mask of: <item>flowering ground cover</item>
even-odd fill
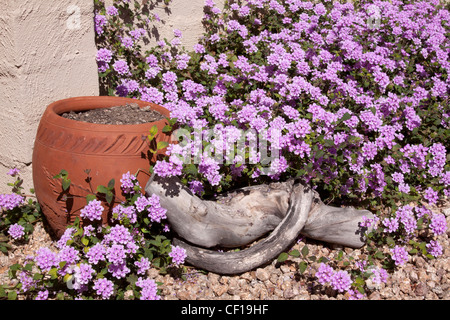
[[[165,221],[166,210],[160,206],[158,197],[154,195],[147,197],[143,194],[135,176],[128,173],[124,174],[121,180],[121,189],[125,198],[114,206],[110,226],[101,225],[102,215],[105,209],[101,201],[96,198],[102,192],[107,193],[107,187],[101,185],[99,193],[94,193],[87,196],[87,204],[80,212],[80,218],[76,218],[74,224],[69,226],[55,244],[57,251],[44,246],[36,250],[34,255],[27,257],[23,264],[13,264],[10,268],[10,278],[18,280],[13,287],[6,285],[0,286],[0,295],[9,299],[21,298],[42,300],[53,299],[123,299],[126,291],[135,299],[148,300],[159,300],[157,283],[145,276],[150,267],[157,267],[163,274],[169,272],[176,273],[181,270],[186,256],[184,249],[171,245],[168,237],[169,229]],[[13,193],[2,195],[0,205],[4,214],[0,226],[13,240],[26,241],[33,231],[35,222],[42,220],[38,204],[30,194],[27,202],[20,186],[22,181],[17,170],[9,172],[16,180],[13,184]],[[55,179],[62,179],[65,190],[70,192],[70,178],[64,169]],[[6,242],[0,243],[2,251],[7,254],[10,246]]]
[[[161,104],[170,110],[178,125],[192,134],[183,136],[183,143],[169,146],[168,159],[157,162],[153,169],[158,176],[179,176],[195,193],[206,198],[218,193],[242,186],[298,177],[314,185],[329,202],[369,208],[379,214],[375,220],[366,223],[378,226],[368,237],[375,242],[385,239],[392,248],[390,257],[383,256],[387,268],[405,263],[409,254],[419,252],[431,258],[442,255],[442,247],[433,237],[443,234],[446,228],[444,215],[434,214],[421,204],[436,204],[441,198],[449,196],[450,173],[448,149],[450,108],[449,103],[449,10],[439,1],[357,1],[353,2],[325,1],[316,2],[292,0],[280,1],[251,0],[226,2],[223,8],[218,8],[213,1],[205,1],[204,35],[191,51],[181,47],[182,33],[174,29],[174,37],[160,42],[158,47],[142,52],[138,39],[145,34],[141,28],[115,29],[118,18],[102,11],[98,12],[99,62],[99,71],[111,93],[133,97]],[[277,147],[265,167],[262,152],[249,147],[258,137]],[[247,140],[248,151],[239,155],[229,151],[245,131],[254,135]],[[391,206],[390,216],[381,215],[382,206]],[[118,61],[127,63],[127,73],[115,66]],[[117,7],[127,11],[128,4],[117,3]],[[142,28],[153,17],[149,16],[143,20]],[[112,33],[116,42],[107,41]]]
[[[159,161],[149,169],[160,177],[177,176],[200,197],[211,198],[220,193],[240,187],[297,177],[312,185],[327,203],[370,209],[377,217],[363,223],[375,227],[367,236],[367,261],[357,261],[344,272],[324,263],[318,270],[317,281],[340,292],[354,290],[362,294],[366,291],[368,278],[383,282],[391,271],[402,265],[413,256],[422,256],[427,259],[439,259],[443,249],[437,238],[447,230],[445,215],[431,212],[427,206],[437,204],[450,195],[450,156],[448,152],[450,136],[449,78],[450,62],[450,7],[442,1],[334,1],[266,0],[226,1],[222,9],[211,0],[205,0],[204,35],[193,48],[182,48],[183,33],[174,29],[173,38],[160,41],[156,47],[144,51],[143,44],[152,20],[159,18],[137,1],[115,1],[107,8],[102,1],[96,0],[95,26],[98,49],[96,58],[102,89],[111,95],[132,97],[162,105],[171,111],[171,120],[165,131],[182,130],[182,143],[169,145],[166,159]],[[129,204],[115,207],[119,225],[103,231],[101,238],[77,226],[67,231],[79,237],[80,251],[68,249],[62,244],[58,255],[43,249],[33,263],[22,269],[16,266],[12,273],[21,279],[21,294],[32,288],[44,296],[47,289],[38,289],[33,281],[43,281],[39,275],[29,276],[33,266],[50,277],[53,286],[60,277],[75,277],[79,286],[68,296],[109,298],[121,296],[121,287],[133,288],[136,298],[157,298],[154,284],[140,276],[139,270],[150,263],[157,266],[182,266],[184,253],[172,247],[163,230],[151,230],[164,219],[164,210],[154,196],[137,197],[133,176],[128,173],[121,182]],[[18,209],[18,195],[2,195],[0,206],[7,211]],[[97,220],[99,208],[92,198],[82,214],[88,219]],[[11,237],[21,236],[28,223],[8,224]],[[271,152],[253,147],[262,141],[271,147]],[[302,274],[310,262],[306,258],[298,267]],[[94,261],[103,261],[103,268],[94,272]],[[289,252],[278,259],[282,261],[287,255],[300,256],[299,252]],[[110,238],[120,229],[119,240]],[[234,147],[244,140],[241,152]],[[382,269],[373,269],[376,262],[381,263]],[[382,246],[389,246],[389,253],[381,251]],[[128,258],[136,261],[131,267]]]

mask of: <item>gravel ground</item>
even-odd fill
[[[298,273],[298,265],[300,258],[289,257],[287,261],[280,264],[275,260],[267,265],[246,273],[234,276],[222,276],[217,274],[203,272],[191,267],[188,270],[187,281],[167,275],[160,275],[156,269],[151,269],[148,276],[161,283],[161,299],[166,300],[332,300],[345,300],[349,298],[348,294],[339,293],[328,287],[321,286],[315,279],[314,275],[319,266],[318,262],[311,263],[303,274]],[[408,263],[389,275],[388,282],[368,293],[363,299],[378,300],[450,300],[450,227],[446,233],[438,238],[444,250],[443,255],[437,259],[431,260],[425,259],[417,255],[411,257]],[[36,228],[28,244],[13,243],[14,248],[8,256],[0,254],[0,283],[11,283],[7,275],[10,265],[22,261],[28,255],[32,255],[36,249],[42,246],[53,246],[51,239],[40,222]],[[309,254],[318,258],[325,257],[332,261],[342,250],[343,256],[341,264],[350,257],[357,258],[365,258],[363,250],[338,247],[301,238],[292,248],[300,251],[304,246],[308,246]],[[448,226],[450,226],[450,202],[443,207],[433,210],[446,213]]]

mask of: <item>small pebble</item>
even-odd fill
[[[280,264],[275,262],[242,274],[222,276],[211,272],[205,274],[198,272],[193,268],[189,268],[189,275],[186,281],[169,275],[160,275],[157,269],[150,269],[146,274],[152,279],[161,283],[161,299],[168,300],[224,299],[229,300],[335,300],[348,299],[351,295],[345,292],[340,293],[327,286],[320,285],[314,275],[318,271],[319,262],[310,262],[305,272],[301,276],[296,268],[298,262],[288,261]],[[412,256],[406,264],[396,269],[393,273],[389,273],[387,283],[366,292],[364,299],[377,300],[388,300],[433,299],[450,300],[450,273],[449,260],[450,250],[445,250],[442,256],[432,260],[418,255]],[[12,284],[8,276],[9,265],[23,262],[26,256],[32,254],[42,246],[49,246],[56,251],[55,244],[45,230],[41,222],[37,222],[35,230],[27,244],[11,243],[13,249],[8,256],[0,253],[0,284]],[[313,252],[317,259],[337,255],[341,248],[332,249],[329,245],[312,242],[310,244],[306,238],[290,248],[300,250],[307,243],[310,252]],[[345,255],[360,258],[367,257],[364,248],[354,249],[345,248]],[[444,234],[438,237],[443,248],[450,248],[449,234]],[[450,227],[450,217],[447,217],[447,223]],[[131,293],[127,292],[127,297],[131,297]]]

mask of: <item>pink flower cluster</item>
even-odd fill
[[[13,210],[13,209],[18,207],[22,204],[24,203],[25,199],[24,197],[18,194],[14,193],[10,194],[0,194],[0,209],[7,210]]]
[[[321,263],[318,270],[315,275],[319,282],[319,283],[323,285],[330,284],[333,289],[341,292],[348,291],[351,287],[352,282],[351,277],[346,271],[335,271],[331,266]]]
[[[137,194],[141,192],[135,176],[125,173],[122,180],[122,189],[127,191],[126,195],[128,200],[116,205],[112,210],[113,214],[110,226],[102,226],[99,222],[104,209],[101,202],[96,199],[89,202],[81,211],[80,216],[86,220],[82,229],[77,226],[69,226],[64,233],[56,243],[57,250],[53,250],[47,247],[40,247],[30,259],[42,275],[50,273],[63,279],[67,282],[67,287],[75,292],[76,296],[82,297],[90,292],[94,292],[96,297],[103,299],[110,299],[117,294],[116,290],[118,283],[132,275],[139,275],[135,284],[140,289],[139,298],[145,300],[158,300],[157,284],[152,280],[145,277],[146,273],[152,266],[153,251],[143,251],[141,246],[145,241],[145,235],[150,231],[142,231],[153,227],[149,223],[161,223],[166,217],[166,209],[162,208],[157,195],[146,196]],[[26,293],[38,284],[39,278],[33,279],[31,271],[27,269],[17,275],[18,280],[22,283],[21,292]],[[172,246],[171,251],[167,253],[167,258],[176,266],[183,264],[186,257],[186,252],[183,248]],[[12,238],[19,239],[23,234],[23,227],[18,224],[10,225],[9,232]],[[37,294],[36,299],[46,299],[56,293],[50,288],[46,288]],[[170,230],[165,226],[162,232]]]

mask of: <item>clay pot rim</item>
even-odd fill
[[[45,111],[46,115],[46,120],[52,123],[61,125],[75,129],[90,131],[96,131],[100,130],[109,131],[139,131],[146,130],[150,124],[156,124],[160,122],[168,122],[165,118],[152,122],[137,124],[121,124],[117,125],[113,124],[98,124],[68,119],[61,116],[62,113],[72,111],[82,111],[123,105],[133,103],[138,104],[140,108],[149,106],[154,110],[160,113],[166,118],[170,117],[170,111],[162,106],[153,103],[131,98],[118,97],[112,96],[79,96],[58,100],[48,105]]]

